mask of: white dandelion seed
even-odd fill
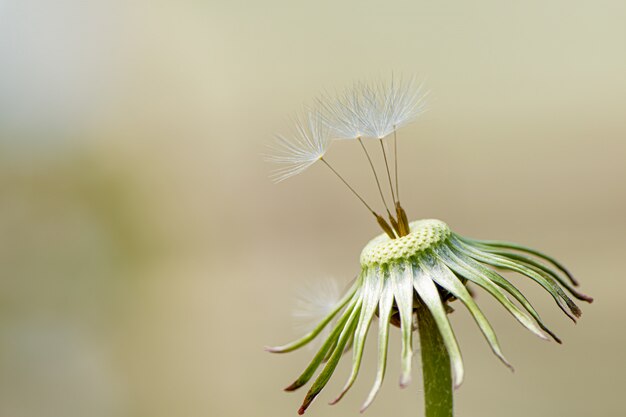
[[[268,161],[283,165],[272,173],[271,178],[276,182],[280,182],[305,170],[323,157],[330,145],[330,141],[329,128],[322,122],[322,118],[319,111],[310,111],[304,116],[295,117],[295,131],[289,138],[282,135],[277,135],[275,143],[269,146],[273,152],[265,157]]]
[[[334,279],[328,277],[305,283],[305,284],[297,289],[295,306],[292,315],[294,319],[296,329],[303,332],[310,332],[324,317],[328,316],[337,305],[341,298],[342,292],[338,282]],[[324,329],[324,336],[328,336],[330,329]]]
[[[373,110],[367,98],[363,93],[367,87],[361,83],[355,83],[353,87],[344,91],[341,95],[334,97],[327,95],[322,96],[318,101],[321,109],[322,120],[330,128],[333,139],[356,139],[364,136],[370,124],[370,113]]]
[[[422,113],[426,110],[426,98],[428,94],[424,89],[422,84],[416,84],[414,77],[405,82],[401,79],[396,81],[392,78],[389,83],[382,81],[374,85],[364,87],[361,93],[366,103],[368,118],[368,124],[365,130],[365,136],[381,139],[389,135],[398,129],[412,122]]]

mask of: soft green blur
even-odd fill
[[[343,286],[357,273],[359,251],[378,230],[374,220],[322,165],[276,186],[267,179],[271,168],[261,158],[274,133],[290,129],[288,118],[324,91],[338,90],[356,80],[403,74],[423,78],[431,92],[430,111],[400,133],[400,195],[411,219],[437,216],[466,236],[512,240],[546,251],[566,263],[597,302],[583,306],[583,319],[574,327],[541,289],[515,278],[565,344],[538,341],[480,291],[477,299],[498,332],[505,354],[517,369],[513,375],[494,357],[468,314],[459,305],[452,317],[464,355],[467,379],[455,396],[458,417],[520,416],[623,417],[623,393],[626,388],[624,273],[626,246],[626,3],[622,1],[355,1],[95,0],[0,0],[0,417],[187,417],[294,416],[304,392],[281,392],[305,366],[312,350],[272,356],[262,346],[286,342],[299,334],[292,317],[297,292],[315,280],[332,276]],[[399,343],[393,331],[386,382],[367,416],[421,416],[423,397],[418,375],[405,391],[398,388]],[[356,416],[374,378],[375,342],[370,338],[357,384],[339,405],[327,406],[348,376],[345,362],[307,415],[313,416]],[[357,144],[341,141],[327,156],[371,202],[378,203],[375,186]]]

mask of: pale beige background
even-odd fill
[[[359,250],[378,230],[365,211],[320,165],[278,186],[266,179],[271,168],[260,157],[274,133],[288,128],[287,118],[321,92],[394,72],[422,77],[431,91],[431,111],[401,133],[402,197],[411,217],[439,217],[467,236],[510,239],[542,249],[566,261],[595,300],[576,327],[563,317],[546,294],[531,285],[520,284],[565,342],[564,346],[536,341],[485,295],[478,296],[517,372],[510,374],[491,353],[469,316],[460,308],[453,316],[467,365],[467,379],[456,396],[458,417],[520,416],[623,417],[623,393],[626,388],[624,281],[626,190],[626,4],[622,1],[472,1],[158,1],[2,0],[0,4],[0,413],[2,417],[217,417],[294,416],[304,392],[286,394],[281,391],[306,364],[310,350],[276,357],[262,351],[263,345],[283,342],[297,335],[291,315],[298,289],[328,275],[344,284],[357,272]],[[397,388],[399,345],[394,331],[387,382],[367,416],[420,416],[422,407],[419,378],[406,390]],[[368,344],[363,370],[354,388],[338,406],[326,406],[346,378],[345,362],[308,416],[356,416],[374,376],[374,345]],[[352,142],[336,144],[328,155],[373,202],[376,196],[362,156]]]

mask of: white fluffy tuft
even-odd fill
[[[331,312],[340,300],[342,295],[340,287],[336,280],[331,278],[324,278],[313,281],[310,281],[298,289],[296,296],[296,303],[292,314],[298,331],[309,331]],[[330,325],[324,331],[320,340],[327,338]]]
[[[365,89],[364,94],[367,100],[370,109],[369,113],[370,115],[368,129],[366,130],[367,136],[380,139],[389,135],[398,129],[412,122],[422,113],[426,110],[426,94],[421,83],[417,85],[413,77],[406,81],[401,79],[399,80],[392,79],[388,82],[381,81],[374,85]]]
[[[381,139],[413,121],[418,116],[426,110],[426,96],[422,84],[417,84],[414,78],[397,80],[392,77],[389,82],[381,81],[369,84],[363,83],[357,83],[336,98],[325,96],[318,100],[321,110],[323,122],[329,127],[334,138],[339,139],[351,139],[369,137]]]
[[[326,95],[317,100],[321,109],[321,113],[323,121],[331,130],[331,135],[336,139],[353,139],[364,137],[368,128],[370,117],[370,113],[372,109],[366,97],[363,93],[367,87],[361,83],[355,83],[351,89],[347,89],[342,93],[334,97]]]
[[[295,118],[295,126],[294,133],[289,137],[277,134],[275,143],[270,146],[272,153],[266,156],[266,160],[282,165],[282,166],[274,171],[271,177],[276,183],[298,174],[305,170],[323,157],[330,145],[330,140],[329,129],[323,122],[319,111],[308,111],[305,116],[299,116]]]

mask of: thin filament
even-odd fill
[[[389,210],[382,190],[379,179],[377,175],[376,171],[370,156],[361,138],[359,136],[358,140],[362,148],[366,155],[373,173],[380,195],[386,210],[389,214]]]
[[[394,125],[394,154],[395,178],[396,194],[398,203],[400,200],[398,181],[398,163],[397,142],[397,135],[396,130]]]
[[[340,179],[348,188],[365,206],[370,212],[376,216],[376,214],[374,211],[365,201],[353,188],[353,187],[349,185],[347,181],[323,158],[320,158],[321,161]]]
[[[392,182],[387,158],[385,149],[382,138],[379,139],[379,140],[384,158],[387,173],[391,192],[394,204],[394,206],[397,201],[395,196],[394,189]]]

